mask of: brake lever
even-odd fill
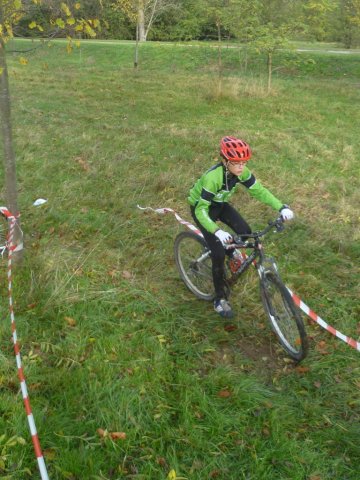
[[[233,237],[234,242],[236,245],[236,247],[241,248],[245,248],[247,245],[241,238],[240,236],[236,235],[234,236]]]
[[[283,220],[280,218],[276,221],[275,226],[277,232],[282,232],[285,228]]]

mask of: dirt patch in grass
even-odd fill
[[[256,367],[263,371],[267,369],[272,371],[279,368],[281,364],[282,357],[280,357],[275,348],[273,344],[265,339],[258,338],[254,337],[248,338],[243,338],[237,341],[237,346],[244,356],[253,361]]]
[[[234,337],[225,341],[219,341],[215,352],[211,352],[212,362],[216,364],[223,364],[236,366],[237,363],[239,368],[248,371],[253,371],[267,375],[271,375],[283,367],[285,355],[275,339],[268,335],[264,336],[246,335],[237,331],[236,325],[228,323],[223,326],[225,331],[234,333]],[[244,358],[245,362],[241,362],[239,355]]]

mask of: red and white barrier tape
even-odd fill
[[[0,211],[4,214],[10,223],[8,242],[8,288],[9,306],[11,322],[12,336],[18,372],[18,376],[20,383],[24,404],[34,449],[37,460],[40,473],[42,480],[49,480],[47,471],[38,436],[34,419],[32,412],[27,388],[23,369],[21,360],[19,343],[18,342],[13,305],[12,290],[12,256],[14,251],[18,250],[18,246],[13,246],[14,232],[16,224],[16,218],[4,207],[0,207]]]
[[[317,323],[323,328],[355,349],[360,351],[360,343],[349,337],[343,334],[328,324],[320,317],[305,304],[300,298],[287,287],[287,288],[293,299],[295,304],[312,320]]]
[[[17,217],[13,215],[12,214],[7,208],[8,207],[0,206],[0,214],[2,214],[9,221],[13,218],[18,218],[19,216]],[[17,222],[14,224],[18,227],[21,239],[21,241],[17,243],[16,247],[13,248],[13,251],[18,251],[23,249],[23,244],[22,240],[23,236],[23,233]],[[9,239],[7,237],[7,244],[3,245],[0,246],[0,249],[2,255],[4,252],[7,248],[8,241]]]
[[[203,236],[200,230],[196,227],[190,223],[185,220],[182,219],[177,213],[177,212],[170,208],[164,208],[154,209],[150,207],[141,207],[137,204],[137,208],[144,211],[152,211],[159,214],[172,213],[173,213],[175,217],[179,222],[180,224],[184,225],[199,236],[203,237]]]
[[[330,333],[343,341],[358,351],[360,351],[360,342],[355,341],[354,339],[343,334],[328,324],[320,317],[314,312],[294,293],[287,287],[295,303],[308,317]],[[147,210],[152,211],[159,214],[173,213],[176,219],[182,224],[199,235],[202,236],[202,235],[198,228],[186,221],[181,218],[173,209],[169,208],[164,208],[154,209],[150,207],[141,207],[138,205],[137,207],[142,210]]]

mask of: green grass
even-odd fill
[[[275,194],[294,208],[298,219],[282,234],[268,239],[267,248],[278,261],[284,280],[322,317],[340,331],[359,340],[359,134],[359,56],[283,52],[278,60],[271,94],[266,94],[265,58],[250,55],[246,72],[242,50],[225,48],[222,55],[224,70],[219,91],[216,49],[152,44],[141,46],[139,71],[133,71],[133,45],[85,44],[68,56],[62,43],[30,52],[26,68],[17,62],[19,53],[9,55],[14,135],[17,158],[19,197],[26,247],[25,263],[14,271],[15,314],[30,398],[51,479],[166,479],[173,468],[180,479],[356,480],[359,472],[359,353],[318,327],[308,323],[310,353],[300,369],[287,360],[269,331],[260,302],[256,276],[250,272],[231,297],[237,314],[232,329],[226,329],[209,304],[196,300],[181,282],[174,266],[172,244],[181,228],[171,216],[162,217],[137,211],[136,204],[174,208],[189,220],[186,195],[197,176],[216,161],[220,136],[232,133],[246,138],[254,149],[253,171]],[[0,476],[20,480],[39,477],[18,385],[6,309],[6,267],[4,263],[2,284],[0,378],[0,461]],[[234,202],[254,227],[262,227],[274,214],[242,191]],[[97,429],[127,433],[124,441],[99,436]],[[31,206],[36,197],[48,198],[48,203],[38,208]],[[6,443],[13,436],[26,439],[26,445]],[[16,49],[30,44],[16,41]]]

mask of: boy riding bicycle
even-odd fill
[[[220,150],[221,162],[209,169],[199,178],[190,191],[188,199],[190,206],[192,217],[202,233],[211,251],[213,280],[215,291],[214,307],[215,311],[225,318],[231,318],[233,314],[231,306],[226,296],[224,280],[224,268],[225,254],[231,255],[230,266],[235,270],[239,265],[240,259],[235,257],[234,250],[226,252],[224,247],[232,241],[232,236],[227,232],[219,228],[215,222],[219,220],[228,226],[238,235],[251,233],[251,228],[235,208],[229,203],[229,199],[237,189],[239,184],[244,185],[248,190],[251,196],[276,210],[280,211],[283,220],[291,220],[294,216],[293,211],[279,200],[268,190],[257,181],[246,165],[252,154],[249,145],[241,139],[230,136],[221,139]]]

